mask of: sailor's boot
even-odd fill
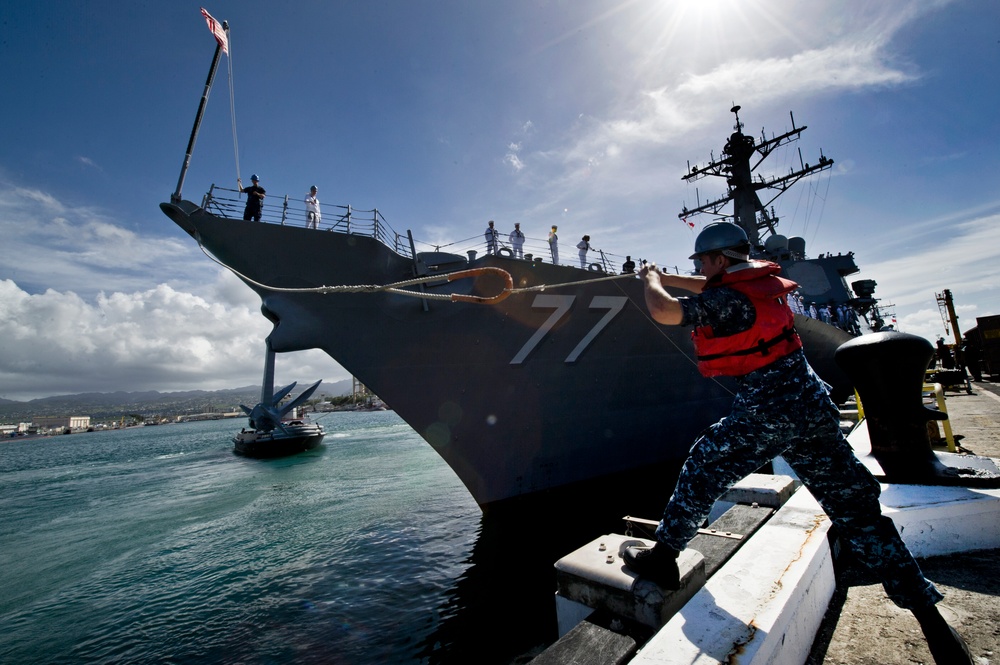
[[[680,586],[680,578],[677,560],[679,552],[661,543],[657,543],[654,547],[634,546],[626,548],[622,556],[624,562],[627,568],[667,590],[677,590]]]
[[[974,661],[966,643],[953,627],[948,624],[934,605],[925,609],[912,611],[921,627],[932,655],[937,665],[973,665]]]

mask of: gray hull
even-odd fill
[[[586,270],[495,256],[449,264],[446,270],[495,265],[511,273],[516,287],[557,284],[541,293],[516,294],[495,305],[443,302],[381,292],[348,294],[282,293],[247,282],[262,298],[262,311],[275,325],[269,340],[276,353],[321,348],[395,410],[450,465],[479,504],[484,507],[683,459],[697,433],[729,411],[732,383],[702,378],[696,368],[688,329],[660,326],[649,319],[638,278],[573,285],[599,275]],[[185,201],[160,204],[164,212],[222,262],[251,280],[272,287],[317,287],[325,285],[388,284],[412,278],[422,265],[372,237],[221,218]],[[800,316],[796,321],[811,363],[842,398],[851,392],[847,380],[833,361],[833,350],[850,337],[840,329]],[[489,275],[426,287],[427,292],[495,295],[503,284]]]

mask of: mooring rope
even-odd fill
[[[554,289],[566,286],[575,286],[622,279],[627,278],[634,278],[637,276],[633,273],[626,273],[624,274],[607,275],[603,277],[555,284],[546,284],[529,287],[524,287],[511,290],[511,295],[544,291],[547,289]]]
[[[512,276],[507,271],[497,267],[480,267],[439,275],[425,276],[384,285],[349,285],[306,287],[277,287],[258,282],[241,273],[209,253],[201,241],[200,234],[196,234],[199,247],[207,257],[245,281],[261,288],[276,292],[289,293],[316,293],[320,294],[349,293],[371,293],[384,292],[424,299],[492,305],[500,302],[512,295],[543,291],[568,286],[574,286],[634,277],[632,273],[606,276],[598,278],[555,284],[546,284],[514,289]],[[459,294],[439,294],[408,290],[404,287],[412,286],[445,280],[449,282],[479,276],[491,274],[505,280],[505,286],[497,295],[489,297]]]
[[[502,268],[490,267],[473,268],[441,275],[425,276],[384,285],[350,285],[307,287],[278,287],[264,284],[250,278],[210,254],[203,245],[199,233],[197,239],[200,248],[206,256],[245,281],[261,288],[276,292],[289,293],[316,293],[321,294],[344,293],[366,293],[385,292],[425,299],[482,304],[495,304],[507,298],[514,292],[512,276]],[[493,274],[505,280],[505,286],[497,295],[489,297],[459,294],[438,294],[407,290],[403,287],[447,280],[449,282],[486,274]]]

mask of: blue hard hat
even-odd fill
[[[257,174],[253,174],[252,176],[251,174],[251,180],[254,181],[259,181],[259,179]]]
[[[693,260],[700,254],[745,246],[749,245],[749,241],[745,231],[738,225],[728,222],[716,222],[706,226],[698,235],[695,242],[695,252],[689,258]]]

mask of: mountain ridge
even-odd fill
[[[52,416],[89,415],[93,421],[116,419],[126,415],[136,414],[144,416],[156,415],[166,417],[198,413],[239,411],[239,404],[251,406],[260,400],[260,386],[245,386],[237,388],[212,391],[196,390],[167,392],[151,391],[117,391],[109,393],[92,392],[44,397],[22,402],[0,398],[0,422],[26,422],[37,416]],[[320,385],[312,399],[337,396],[352,393],[352,380],[346,379]],[[292,396],[301,391],[292,391]],[[304,388],[310,384],[295,387]]]

